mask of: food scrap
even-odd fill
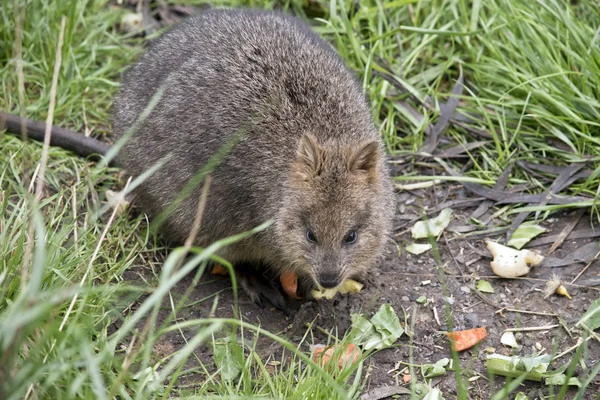
[[[343,282],[337,288],[321,290],[317,289],[311,291],[312,295],[315,300],[327,299],[331,299],[339,292],[340,294],[357,293],[361,291],[364,286],[360,283],[352,279],[348,279]]]
[[[228,270],[223,265],[215,263],[212,268],[211,273],[213,275],[225,276],[228,275]]]
[[[543,261],[544,257],[536,252],[529,250],[517,250],[486,239],[485,242],[493,257],[491,264],[491,268],[496,275],[506,278],[513,278],[525,275],[530,272],[530,267],[539,265]]]
[[[280,275],[280,282],[285,293],[290,297],[294,299],[300,299],[297,293],[298,283],[298,278],[295,272],[290,271],[286,271]]]
[[[462,351],[470,348],[481,342],[487,335],[486,327],[480,327],[472,329],[460,331],[448,332],[446,333],[452,344],[453,350],[458,351]]]
[[[333,357],[338,360],[338,366],[340,370],[346,367],[357,363],[361,354],[360,349],[352,343],[345,345],[320,346],[315,348],[313,352],[313,361],[317,362],[324,366],[328,364]]]

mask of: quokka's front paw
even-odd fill
[[[285,314],[291,314],[283,294],[280,289],[279,285],[274,281],[265,276],[262,272],[252,265],[244,264],[235,266],[237,280],[243,289],[255,303],[263,307],[265,306],[265,300],[277,308],[281,309]]]

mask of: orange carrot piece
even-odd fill
[[[228,275],[228,271],[227,268],[226,268],[220,264],[214,264],[211,271],[211,274],[216,275],[224,276]]]
[[[403,375],[402,378],[403,383],[410,383],[411,379],[412,379],[410,374],[405,374],[407,375]]]
[[[297,275],[291,271],[287,271],[282,273],[280,277],[280,281],[283,289],[286,294],[290,297],[294,299],[299,299],[301,298],[297,295],[298,279]]]
[[[467,330],[450,332],[446,333],[452,344],[452,349],[458,351],[462,351],[470,348],[482,341],[487,335],[486,327],[476,328]]]
[[[338,362],[338,366],[340,370],[347,366],[355,364],[358,360],[360,356],[361,352],[354,344],[350,343],[349,345],[345,346],[345,351],[341,352],[338,350],[340,345],[335,345],[327,347],[320,347],[315,349],[313,353],[313,361],[314,361],[323,365],[327,365],[336,352],[336,350],[339,357]]]

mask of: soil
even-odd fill
[[[496,377],[492,388],[485,367],[486,354],[490,351],[505,355],[531,355],[559,353],[575,345],[580,334],[576,331],[570,335],[563,326],[572,328],[587,308],[600,294],[599,287],[584,285],[599,276],[599,262],[595,260],[573,285],[566,285],[573,300],[555,295],[545,298],[544,285],[554,272],[570,283],[586,266],[583,262],[556,268],[536,267],[523,279],[500,279],[491,272],[490,260],[481,235],[468,237],[462,232],[473,230],[469,217],[479,203],[471,201],[471,208],[455,208],[452,222],[438,242],[441,263],[439,268],[432,251],[416,256],[406,252],[404,247],[411,242],[410,228],[422,210],[431,209],[448,200],[466,200],[465,193],[461,186],[441,185],[434,188],[398,193],[397,231],[390,244],[384,261],[373,270],[360,293],[351,295],[337,295],[334,299],[297,303],[298,311],[291,319],[278,309],[254,305],[242,291],[239,300],[241,316],[247,322],[260,325],[262,329],[281,334],[294,343],[300,343],[309,323],[313,322],[314,343],[327,343],[327,338],[322,330],[336,332],[341,336],[350,327],[350,314],[362,312],[370,316],[384,303],[390,303],[401,319],[406,315],[406,329],[412,332],[412,354],[415,365],[434,363],[443,358],[451,358],[450,345],[445,333],[448,328],[445,308],[448,303],[453,330],[487,327],[488,336],[479,347],[460,353],[462,371],[472,399],[487,399],[505,384],[505,378]],[[369,374],[364,391],[368,399],[377,399],[377,389],[404,386],[400,372],[407,366],[411,351],[411,341],[405,333],[395,347],[378,352],[367,360]],[[188,303],[212,296],[207,300],[178,312],[178,321],[210,316],[233,317],[233,292],[228,278],[206,274],[193,289]],[[186,344],[179,332],[162,337],[154,349],[157,357],[164,357]],[[577,212],[568,212],[541,223],[548,231],[538,238],[557,234],[577,217]],[[558,327],[516,333],[519,349],[512,349],[501,344],[500,338],[506,328],[556,326]],[[551,256],[558,258],[566,257],[596,239],[566,239]],[[454,373],[450,373],[433,381],[447,399],[455,398],[458,389]],[[282,352],[269,338],[259,337],[257,351],[266,358]],[[525,382],[520,389],[534,399],[548,394],[548,387],[539,383]],[[592,339],[585,360],[586,367],[591,368],[600,361],[600,345]],[[195,356],[210,368],[213,364],[211,347],[200,347]],[[479,293],[474,290],[477,277],[491,282],[495,293]],[[194,277],[190,275],[172,291],[175,297],[184,295]],[[596,379],[586,392],[586,399],[594,399],[600,388],[600,379]],[[590,215],[585,213],[573,231],[590,228]],[[203,378],[199,376],[186,376],[186,381],[178,384],[198,384]],[[572,351],[551,366],[558,367],[571,359]],[[534,247],[546,256],[552,243]],[[159,318],[161,322],[170,314],[170,307],[164,307]],[[427,304],[418,304],[415,299],[426,295]],[[211,311],[217,291],[219,299],[212,315]],[[195,358],[189,358],[190,367],[197,362]],[[492,208],[480,220],[497,210]],[[492,220],[488,228],[501,221]],[[492,239],[505,238],[497,233]],[[416,376],[422,381],[418,368]],[[582,373],[580,365],[575,373]]]

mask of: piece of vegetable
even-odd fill
[[[354,314],[351,316],[352,320],[352,327],[350,333],[350,337],[353,343],[362,347],[366,350],[377,349],[381,349],[389,347],[404,333],[404,329],[401,327],[399,319],[390,304],[382,304],[377,312],[370,321],[360,314]]]
[[[337,287],[332,289],[328,289],[322,290],[316,289],[311,291],[312,295],[315,300],[327,299],[331,299],[339,292],[340,294],[357,293],[361,291],[364,286],[360,283],[352,279],[348,279],[343,282]]]
[[[227,268],[226,268],[220,264],[214,264],[212,268],[211,273],[213,275],[225,276],[228,275],[228,271]]]
[[[297,293],[298,283],[298,278],[295,272],[291,271],[284,271],[280,276],[280,282],[285,293],[290,297],[294,299],[300,299]]]
[[[411,230],[412,235],[413,239],[429,238],[429,236],[436,237],[438,236],[446,229],[450,222],[452,213],[452,209],[448,208],[441,211],[437,217],[424,221],[419,221],[415,224]]]
[[[439,360],[434,364],[425,364],[421,366],[422,374],[424,378],[431,378],[444,375],[447,373],[446,368],[450,362],[449,358],[444,358]]]
[[[525,373],[527,377],[524,379],[540,382],[546,372],[552,357],[551,355],[544,355],[536,357],[526,357],[514,356],[510,357],[497,354],[492,354],[487,356],[486,368],[490,374],[516,378]]]
[[[493,261],[491,263],[491,268],[496,275],[506,278],[514,278],[520,276],[525,275],[530,271],[530,267],[538,265],[543,261],[544,257],[534,251],[526,250],[516,250],[492,241],[486,238],[485,242],[493,257]]]
[[[422,399],[423,400],[444,400],[443,396],[442,398],[442,393],[440,389],[436,388],[432,388]]]
[[[446,333],[452,344],[453,350],[458,351],[462,351],[470,348],[481,342],[487,335],[486,327],[480,327],[472,329],[460,331],[448,332]]]
[[[494,290],[490,282],[486,280],[481,279],[477,281],[476,289],[477,288],[480,292],[487,293],[494,293]]]
[[[406,247],[406,250],[410,253],[415,255],[419,255],[425,252],[430,250],[432,247],[432,245],[428,243],[426,244],[412,243]]]
[[[515,337],[514,333],[510,331],[505,331],[507,332],[504,332],[500,339],[501,343],[505,345],[516,349],[519,347]]]
[[[545,378],[544,383],[547,385],[552,385],[561,386],[565,385],[565,383],[569,386],[574,386],[581,387],[581,384],[577,377],[572,377],[567,380],[565,374],[556,374]]]
[[[352,343],[346,345],[334,345],[326,347],[322,346],[316,347],[313,352],[313,361],[317,362],[324,366],[329,364],[332,358],[337,361],[339,370],[354,364],[359,360],[361,353],[357,346]]]
[[[239,345],[235,340],[230,340],[230,338],[224,338],[213,342],[213,359],[218,368],[222,380],[229,381],[235,379],[239,376],[243,368],[243,351]]]
[[[403,383],[408,384],[406,383],[410,383],[411,379],[412,379],[410,374],[405,374],[407,375],[403,375],[402,378]]]

